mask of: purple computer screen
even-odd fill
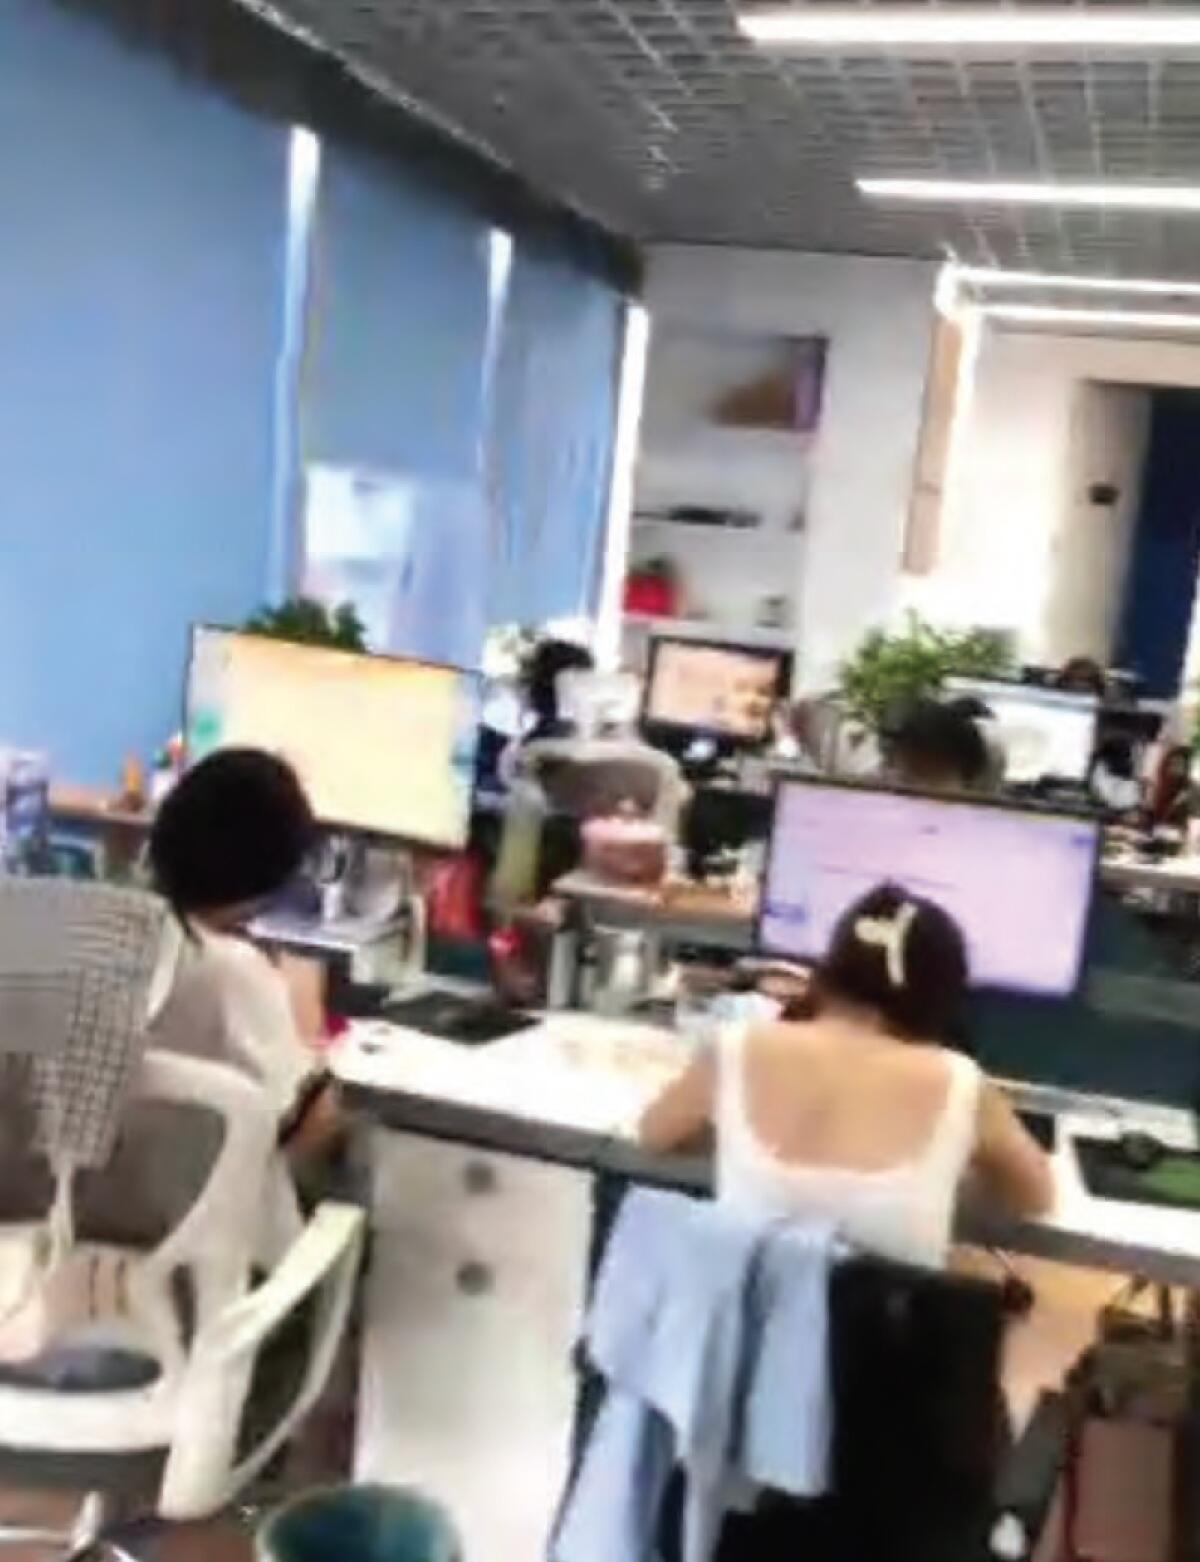
[[[759,925],[761,947],[775,955],[815,960],[825,953],[838,918],[855,901],[885,880],[897,883],[942,906],[958,922],[967,941],[972,984],[1048,996],[1069,995],[1078,982],[1092,889],[1098,825],[1089,821],[999,807],[862,789],[788,782],[779,787]]]

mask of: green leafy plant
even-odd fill
[[[985,629],[959,630],[938,628],[911,613],[903,629],[890,633],[880,628],[869,633],[840,670],[839,691],[849,715],[864,726],[877,733],[891,714],[918,699],[936,695],[944,679],[952,675],[981,677],[1002,676],[1013,668],[1013,656],[1005,635]]]
[[[248,620],[244,627],[247,632],[267,637],[298,643],[355,651],[366,651],[365,628],[354,606],[347,601],[331,609],[315,599],[297,596],[276,606],[262,608]]]

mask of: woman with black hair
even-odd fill
[[[884,741],[889,770],[899,784],[928,792],[968,792],[989,790],[989,750],[976,719],[986,710],[977,701],[955,700],[943,703],[927,698],[909,707],[893,733]]]
[[[1049,1163],[1000,1090],[984,1078],[976,1063],[949,1048],[966,994],[967,960],[963,938],[953,919],[931,902],[884,884],[844,914],[818,976],[816,1017],[808,1023],[729,1028],[643,1115],[640,1134],[644,1146],[659,1151],[679,1147],[711,1123],[715,1128],[719,1198],[754,1211],[832,1219],[847,1239],[867,1251],[904,1262],[942,1268],[948,1256],[956,1194],[966,1174],[975,1173],[986,1191],[1017,1214],[1041,1214],[1053,1200]]]
[[[560,639],[550,638],[539,641],[532,650],[521,675],[531,721],[521,740],[525,744],[573,735],[573,727],[561,716],[558,680],[566,672],[590,672],[594,667],[594,658],[585,647]]]
[[[212,754],[188,771],[164,800],[151,831],[149,854],[156,888],[171,903],[184,934],[174,985],[152,1028],[151,1044],[233,1064],[254,1078],[267,1093],[289,1130],[309,1115],[322,1092],[323,1079],[303,1038],[299,1008],[280,970],[239,932],[298,872],[315,838],[312,811],[296,774],[284,761],[260,750],[232,748]]]

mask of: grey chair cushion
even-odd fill
[[[121,1349],[79,1346],[61,1346],[48,1351],[34,1361],[18,1364],[0,1363],[0,1387],[49,1390],[57,1393],[74,1395],[97,1394],[136,1390],[150,1386],[159,1376],[159,1365],[150,1357]]]
[[[137,1101],[127,1108],[117,1149],[105,1169],[77,1173],[74,1198],[76,1231],[81,1240],[146,1250],[158,1245],[182,1220],[206,1184],[224,1139],[224,1126],[220,1115],[199,1103]],[[39,1219],[49,1211],[53,1196],[53,1183],[45,1160],[27,1154],[23,1132],[0,1106],[0,1224]]]

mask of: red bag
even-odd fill
[[[432,871],[426,889],[428,929],[431,936],[456,941],[470,942],[482,940],[486,932],[483,907],[486,878],[482,862],[473,853],[462,853],[439,863]]]

